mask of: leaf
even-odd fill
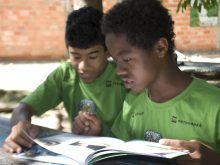
[[[198,0],[195,0],[192,6],[192,7],[196,9],[197,7]]]
[[[200,13],[201,13],[202,5],[203,4],[199,4],[197,8]]]
[[[180,0],[177,6],[177,11],[176,12],[178,13],[182,5],[182,0]]]
[[[194,8],[198,10],[200,13],[203,6],[207,10],[212,8],[218,6],[218,3],[220,3],[219,0],[179,0],[179,2],[177,6],[177,11],[178,13],[181,9],[183,13],[186,9],[188,5],[190,5]],[[190,3],[194,2],[193,3],[193,4]]]

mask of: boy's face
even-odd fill
[[[85,83],[90,83],[94,81],[97,77],[103,73],[106,67],[107,63],[108,54],[103,45],[99,44],[95,45],[85,49],[74,48],[69,46],[68,49],[71,62],[74,68],[78,73],[81,80]]]
[[[125,87],[135,92],[139,92],[150,86],[157,78],[159,71],[160,65],[158,61],[158,57],[154,51],[154,50],[150,51],[146,52],[148,51],[133,46],[126,40],[126,36],[123,34],[116,35],[116,34],[111,33],[106,35],[106,43],[108,50],[110,54],[116,62],[117,64],[117,74],[123,79]]]

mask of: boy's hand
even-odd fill
[[[200,164],[209,165],[210,163],[214,165],[219,165],[220,163],[220,154],[216,152],[208,146],[198,141],[194,140],[187,141],[185,140],[167,139],[162,139],[158,142],[163,145],[169,146],[173,149],[182,150],[187,150],[190,152],[189,155],[182,157],[177,159],[179,165],[180,164],[186,165],[191,164],[196,164],[202,165]]]
[[[30,148],[32,146],[33,142],[33,141],[26,136],[24,132],[24,131],[28,134],[33,138],[34,138],[38,135],[39,131],[39,129],[37,126],[33,125],[28,121],[20,121],[20,122],[13,126],[11,132],[7,138],[6,139],[3,145],[4,150],[7,152],[13,153],[14,152],[20,153],[22,151],[22,147],[26,147]]]
[[[96,116],[91,114],[88,112],[86,112],[80,111],[77,117],[75,117],[75,119],[73,123],[73,127],[72,132],[79,134],[89,135],[92,136],[96,136],[101,134],[101,122]]]

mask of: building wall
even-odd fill
[[[65,52],[64,39],[64,21],[65,15],[64,4],[59,0],[0,0],[0,59],[14,59],[18,60],[20,59],[25,60],[23,59],[33,60],[38,59],[42,60],[47,59],[59,59],[63,57]]]
[[[181,11],[177,13],[176,12],[177,5],[179,1],[179,0],[163,0],[164,5],[169,9],[173,19],[175,22],[174,28],[176,35],[176,46],[178,50],[189,51],[205,51],[216,50],[217,48],[216,38],[217,28],[216,26],[210,27],[190,27],[189,22],[190,24],[190,10],[188,6],[187,10],[183,13]]]
[[[66,8],[66,0],[0,0],[0,60],[6,60],[10,59],[17,60],[55,60],[64,58],[66,50],[64,42],[64,35]],[[176,0],[163,0],[164,5],[168,8],[175,22],[176,44],[178,50],[187,51],[203,51],[216,50],[217,48],[216,43],[217,27],[190,27],[189,24],[189,8],[183,13],[176,13],[176,9],[178,1]],[[104,12],[111,8],[113,4],[120,0],[103,0],[103,6]]]

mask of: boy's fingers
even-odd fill
[[[73,132],[76,133],[80,134],[84,132],[84,127],[85,127],[84,123],[79,116],[79,114],[76,118],[75,116],[75,119],[73,123]]]
[[[195,150],[193,144],[192,146],[192,142],[184,140],[168,139],[162,139],[158,142],[163,145],[169,146],[173,149],[180,150],[187,150],[191,152],[195,152],[193,151]]]
[[[19,143],[21,141],[17,139],[20,137],[22,138],[26,141],[30,143],[32,142],[31,138],[30,140],[29,137],[26,136],[25,133],[29,135],[31,135],[29,134],[33,131],[31,127],[32,127],[31,123],[27,121],[22,121],[24,122],[20,122],[16,125],[12,127],[11,136],[12,140],[14,140],[14,141]]]
[[[75,133],[84,134],[90,135],[91,134],[92,136],[91,130],[95,128],[96,127],[100,124],[100,120],[94,115],[92,115],[88,112],[85,112],[81,111],[79,112],[77,117],[75,117],[73,128],[73,132]]]
[[[30,148],[33,144],[34,143],[31,138],[27,136],[27,134],[34,138],[35,138],[39,131],[37,127],[32,125],[30,122],[26,121],[22,121],[12,127],[12,130],[10,134],[6,139],[4,143],[3,147],[6,152],[12,152],[10,153],[16,152],[18,153],[22,151],[22,146]]]
[[[25,135],[23,135],[21,136],[16,138],[15,142],[18,144],[29,148],[30,147],[31,147],[33,143],[34,142]]]
[[[82,117],[80,117],[87,121],[92,122],[93,122],[93,123],[97,121],[99,119],[95,116],[97,115],[91,115],[91,114],[87,112],[83,112],[82,115]]]
[[[77,134],[81,134],[82,130],[81,126],[75,121],[74,121],[72,129],[72,132]]]
[[[91,127],[88,126],[84,127],[84,134],[88,134],[88,133],[90,129],[90,128]]]
[[[34,125],[33,125],[30,130],[30,136],[34,138],[38,136],[37,135],[39,134],[39,127]]]
[[[88,112],[82,112],[81,115],[83,117],[86,119],[92,119],[93,116],[96,116]]]
[[[15,134],[12,132],[10,136],[9,134],[8,141],[10,144],[8,145],[12,144],[17,143],[15,144],[27,147],[31,147],[33,143],[33,141],[27,137],[22,131],[17,134]]]
[[[89,126],[91,124],[87,121],[85,121],[84,124],[85,127]]]
[[[94,115],[91,115],[87,113],[85,114],[84,115],[87,120],[89,120],[89,123],[93,125],[98,125],[102,122]]]
[[[31,147],[34,142],[33,143],[32,139],[29,139],[31,138],[27,136],[27,134],[32,137],[31,133],[32,129],[28,130],[30,131],[23,132],[25,131],[23,130],[18,134],[20,135],[12,135],[12,140],[13,140],[17,143],[23,146],[27,147]]]
[[[7,152],[14,153],[12,152],[17,152],[17,153],[21,152],[22,149],[21,146],[20,146],[10,139],[6,139],[5,143],[3,145],[4,150]]]

